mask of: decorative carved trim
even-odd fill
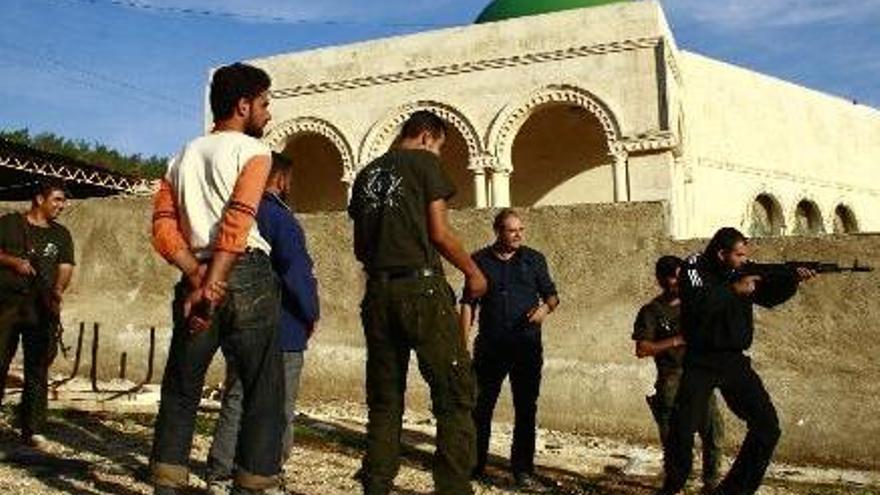
[[[553,85],[534,92],[523,101],[507,106],[496,117],[488,136],[487,147],[497,157],[496,170],[512,170],[513,166],[511,157],[514,140],[520,128],[536,109],[547,104],[556,103],[565,103],[578,106],[586,110],[598,119],[609,146],[610,153],[614,155],[626,152],[619,143],[619,127],[612,113],[604,103],[588,91],[574,86],[566,85]]]
[[[359,164],[365,165],[382,154],[394,138],[405,121],[416,111],[426,110],[438,116],[458,130],[464,139],[468,150],[469,160],[469,168],[474,168],[476,158],[484,154],[482,143],[476,130],[464,114],[453,106],[433,101],[418,101],[403,105],[394,110],[390,115],[376,123],[368,133],[363,142],[359,158]]]
[[[293,98],[310,95],[350,90],[379,85],[383,85],[491,70],[523,66],[541,63],[561,61],[595,55],[600,55],[653,48],[661,42],[662,37],[645,37],[555,50],[451,64],[354,78],[301,85],[271,91],[271,97],[276,99]]]
[[[355,165],[352,151],[350,146],[341,131],[331,124],[321,119],[313,117],[296,117],[282,122],[272,127],[264,136],[263,141],[272,148],[277,150],[284,147],[289,139],[294,136],[305,133],[317,134],[325,137],[331,141],[341,155],[343,171],[342,182],[353,182],[355,174]]]
[[[880,189],[865,187],[854,186],[850,184],[839,182],[807,177],[787,172],[776,171],[740,164],[725,162],[710,158],[704,157],[696,158],[698,166],[754,176],[766,179],[786,181],[807,186],[819,187],[854,193],[858,193],[878,197],[880,197]]]
[[[482,155],[472,158],[469,168],[476,173],[484,173],[488,170],[495,170],[497,161],[496,157],[488,153],[483,153]]]
[[[671,131],[663,131],[655,130],[643,134],[632,136],[626,136],[620,140],[620,144],[624,150],[631,153],[666,150],[675,150],[678,145],[676,137]]]

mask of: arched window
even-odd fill
[[[807,200],[801,200],[798,204],[795,211],[793,234],[798,235],[814,235],[824,233],[824,227],[820,210],[814,202]]]
[[[778,201],[770,194],[763,193],[757,196],[752,204],[751,215],[751,223],[749,228],[750,236],[755,237],[778,236],[782,234],[784,229],[784,222],[782,210]]]
[[[857,220],[852,210],[848,207],[841,204],[836,207],[835,212],[833,228],[835,234],[844,234],[855,233],[859,231]]]
[[[512,153],[511,202],[514,206],[538,206],[548,204],[596,203],[614,201],[614,188],[613,161],[610,157],[609,148],[604,130],[596,117],[584,108],[566,103],[550,103],[535,109],[519,130],[513,143]]]

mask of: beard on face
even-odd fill
[[[247,121],[244,129],[244,133],[249,136],[258,139],[262,138],[264,134],[264,125],[262,126],[258,125],[252,118]]]

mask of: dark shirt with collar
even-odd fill
[[[534,337],[539,336],[540,326],[529,322],[528,312],[552,296],[557,296],[556,286],[550,276],[546,260],[543,254],[523,245],[507,261],[496,256],[492,244],[474,253],[472,257],[488,280],[488,289],[485,295],[474,301],[464,301],[480,308],[479,315],[479,333],[485,338],[515,338],[519,336]]]
[[[313,262],[307,250],[305,236],[302,228],[285,202],[274,193],[265,193],[261,201],[256,218],[260,234],[271,246],[271,263],[282,284],[282,301],[280,343],[283,351],[288,352],[304,351],[307,347],[308,338],[312,327],[319,317],[319,304],[317,290],[317,282],[313,274]]]

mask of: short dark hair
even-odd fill
[[[430,111],[424,110],[420,110],[413,113],[404,123],[400,134],[400,138],[416,138],[423,132],[427,131],[432,137],[437,138],[446,135],[447,129],[447,125],[443,119]]]
[[[281,173],[286,173],[290,171],[293,167],[293,163],[292,159],[285,155],[281,153],[276,152],[272,152],[272,158],[271,165],[270,176]]]
[[[241,98],[252,99],[269,89],[271,82],[269,75],[262,69],[242,63],[234,63],[234,64],[221,67],[214,72],[210,87],[210,103],[213,116],[215,121],[226,119],[232,116],[236,106]]]
[[[655,264],[655,275],[658,280],[676,276],[676,272],[683,264],[683,260],[676,256],[666,255],[658,259]]]
[[[717,252],[722,250],[726,251],[730,251],[740,242],[747,244],[749,239],[738,230],[732,227],[725,227],[718,230],[714,235],[708,244],[703,254],[710,260],[715,261]]]
[[[31,197],[32,201],[36,201],[37,196],[47,198],[53,191],[60,191],[67,196],[69,195],[66,186],[65,182],[61,179],[49,177],[40,180],[35,183],[33,188]]]
[[[495,215],[493,223],[493,227],[494,231],[499,232],[503,229],[504,223],[508,218],[513,217],[519,218],[517,211],[512,208],[504,208]]]

